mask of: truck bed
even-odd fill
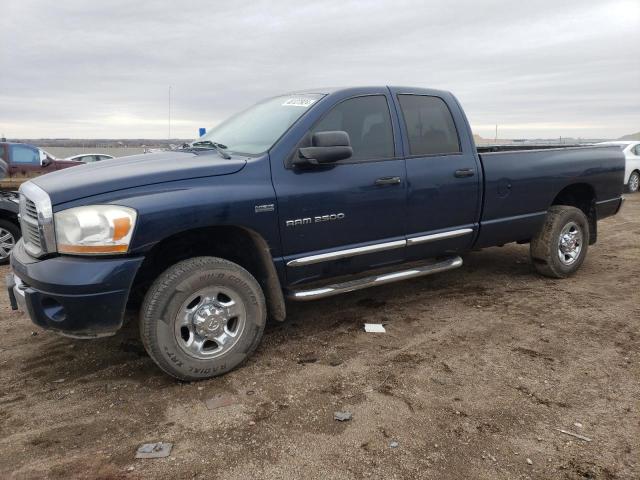
[[[605,208],[608,201],[619,200],[624,166],[617,147],[604,146],[556,147],[552,148],[514,149],[479,153],[483,170],[484,194],[479,236],[475,246],[483,247],[515,241],[528,241],[539,229],[549,208],[567,185],[592,189],[596,200],[596,207]]]

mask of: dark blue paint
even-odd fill
[[[35,261],[27,255],[21,239],[12,251],[11,264],[13,271],[29,286],[24,293],[29,315],[33,322],[43,328],[56,330],[79,336],[92,336],[112,333],[121,327],[130,289],[143,257],[133,257],[108,259],[59,256],[43,261]],[[59,306],[63,306],[65,314],[61,316],[56,316]]]
[[[370,269],[443,254],[530,239],[539,229],[546,211],[563,187],[584,183],[596,193],[598,218],[617,213],[620,201],[624,161],[618,147],[602,147],[477,154],[466,115],[451,93],[428,89],[393,87],[360,87],[320,92],[325,94],[263,155],[225,160],[215,152],[168,152],[99,162],[40,177],[33,181],[50,194],[55,211],[81,205],[111,203],[136,208],[139,217],[129,256],[108,259],[59,256],[41,261],[25,259],[24,252],[12,255],[15,271],[31,285],[33,306],[46,291],[73,309],[95,309],[98,300],[106,302],[101,319],[78,316],[72,328],[80,328],[83,321],[113,326],[121,323],[120,311],[140,261],[153,246],[164,239],[197,228],[226,225],[243,227],[262,236],[269,246],[282,287],[365,271]],[[385,95],[389,104],[393,126],[395,158],[361,163],[346,162],[314,168],[287,167],[287,162],[309,130],[336,104],[348,98],[365,95]],[[396,94],[433,95],[444,99],[451,112],[460,137],[461,154],[411,158]],[[300,267],[286,266],[289,260],[321,253],[442,232],[461,228],[473,228],[471,235]],[[285,221],[343,212],[344,219],[287,228]],[[400,185],[374,186],[378,177],[400,177]],[[473,169],[473,177],[458,178],[453,175],[457,169]],[[257,213],[256,205],[274,204],[274,211]],[[42,312],[32,311],[32,319],[44,326],[53,326],[42,322]],[[112,299],[99,297],[117,292]]]

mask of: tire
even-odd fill
[[[0,265],[7,264],[9,261],[9,255],[17,242],[21,237],[21,232],[18,226],[14,223],[8,220],[0,219]]]
[[[635,171],[630,174],[629,180],[627,184],[627,191],[630,193],[635,193],[639,191],[640,187],[640,173],[637,171]]]
[[[549,209],[542,228],[535,238],[531,240],[530,253],[532,263],[537,271],[542,275],[553,278],[565,278],[574,274],[581,266],[587,254],[589,242],[589,223],[587,218],[581,210],[575,207],[558,205]]]
[[[142,341],[148,354],[163,371],[178,379],[188,381],[208,378],[224,374],[244,362],[255,349],[261,340],[266,322],[266,305],[264,295],[257,281],[248,271],[236,264],[216,257],[195,257],[178,263],[169,268],[156,279],[145,296],[140,313],[140,332]]]

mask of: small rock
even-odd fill
[[[157,442],[157,443],[144,444],[139,447],[136,453],[135,458],[161,458],[169,456],[173,445],[172,443]]]
[[[346,411],[345,412],[337,411],[338,412],[334,412],[334,420],[340,421],[341,422],[346,421],[350,421],[354,415],[350,412]]]
[[[38,332],[34,331],[31,331],[31,336],[35,336],[34,337],[38,335]]]
[[[537,441],[541,442],[543,440],[542,437],[537,437]]]
[[[196,388],[199,390],[197,391],[201,391],[204,390],[204,387],[200,386]]]
[[[582,428],[584,426],[579,422],[575,422],[573,425],[578,428]]]
[[[342,364],[343,362],[343,360],[341,358],[334,354],[330,354],[328,358],[328,362],[330,366],[338,366]]]
[[[297,363],[301,364],[314,363],[318,361],[317,355],[313,352],[309,352],[299,355],[299,356],[297,360]]]
[[[127,469],[127,471],[131,472],[135,470],[135,468],[133,466],[129,466]]]
[[[253,390],[247,390],[246,393],[247,396],[251,396],[255,394],[255,391]]]
[[[392,448],[397,448],[399,445],[400,444],[396,441],[391,441],[389,445],[391,449]]]
[[[56,383],[63,383],[65,380],[65,378],[61,378],[59,379],[54,380],[51,382]]]
[[[253,426],[257,425],[256,424],[256,422],[254,421],[250,421],[249,420],[248,425]]]
[[[530,458],[526,458],[526,460],[527,464],[532,465],[533,463],[531,459]]]

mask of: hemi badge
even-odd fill
[[[270,212],[274,211],[274,204],[264,204],[260,205],[255,205],[255,213]]]

